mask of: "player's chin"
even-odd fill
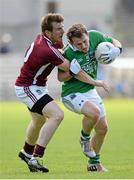
[[[82,52],[87,53],[88,51],[88,49],[83,49]]]

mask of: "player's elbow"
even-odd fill
[[[57,79],[61,82],[65,81],[64,80],[58,73]]]
[[[64,80],[59,78],[58,80],[61,82],[64,82]]]

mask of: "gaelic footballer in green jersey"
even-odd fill
[[[88,32],[89,44],[87,52],[79,51],[76,47],[71,44],[68,44],[64,50],[64,56],[70,60],[70,62],[73,58],[77,59],[77,60],[81,66],[82,69],[86,72],[94,79],[96,79],[97,75],[97,71],[98,63],[96,59],[95,58],[95,50],[97,46],[99,43],[107,41],[112,43],[113,41],[114,40],[110,37],[106,36],[100,32],[92,30]],[[63,86],[62,87],[62,97],[74,92],[78,92],[78,91],[82,93],[94,88],[93,84],[89,86],[89,85],[78,80],[74,78],[72,78],[68,81],[64,82]],[[75,86],[74,84],[75,82]]]
[[[84,154],[89,158],[87,166],[87,171],[102,171],[104,172],[108,170],[103,167],[100,161],[100,152],[108,127],[107,123],[105,110],[103,102],[101,98],[98,94],[96,90],[94,85],[90,85],[80,81],[69,75],[69,73],[65,72],[59,70],[58,75],[59,80],[64,82],[62,86],[62,91],[61,95],[63,104],[70,110],[77,113],[84,115],[82,124],[82,128],[80,140],[80,143]],[[102,42],[111,42],[114,46],[112,50],[107,54],[107,58],[114,55],[117,56],[116,51],[120,52],[121,45],[119,41],[110,37],[106,36],[102,33],[97,31],[92,30],[88,32],[83,24],[76,24],[69,28],[67,33],[67,37],[69,41],[69,43],[64,50],[64,56],[71,62],[75,57],[83,70],[95,80],[97,76],[97,71],[98,63],[95,57],[95,50],[98,44]],[[96,132],[91,136],[92,129]]]

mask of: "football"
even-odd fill
[[[112,63],[115,59],[111,59],[110,61],[103,57],[103,54],[108,52],[109,50],[110,52],[110,48],[111,50],[114,46],[112,43],[108,42],[104,42],[100,43],[97,47],[95,51],[95,57],[99,63],[104,64],[108,64]]]

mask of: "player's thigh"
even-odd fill
[[[44,95],[48,94],[48,90],[47,90],[46,86],[42,86],[32,85],[31,86],[25,87],[15,86],[16,96],[17,94],[18,99],[29,107],[30,110],[40,98],[41,99]]]
[[[95,116],[99,116],[99,109],[96,105],[95,103],[91,102],[87,95],[85,94],[87,93],[73,93],[69,95],[62,98],[62,101],[65,106],[66,107],[70,110],[77,113],[82,114],[89,117],[89,118],[93,118]]]
[[[26,104],[30,112],[35,113],[39,113],[37,114],[43,115],[42,112],[43,108],[50,102],[54,100],[53,99],[51,96],[49,96],[47,88],[45,86],[41,86],[31,85],[33,86],[25,87],[20,87],[16,86],[15,88],[17,96],[22,102]]]
[[[92,103],[99,109],[100,113],[100,118],[104,118],[102,117],[106,116],[105,106],[104,105],[103,101],[95,89],[91,90],[86,93],[83,94],[88,98],[88,100]]]
[[[88,100],[88,101],[85,102],[81,110],[82,114],[83,114],[89,118],[90,120],[90,118],[93,119],[94,118],[99,119],[100,115],[100,112],[98,107],[93,103]]]
[[[48,117],[49,118],[54,118],[63,119],[64,118],[64,114],[60,107],[53,101],[50,102],[44,106],[43,110],[42,111],[44,116]]]
[[[67,96],[63,97],[62,96],[62,101],[65,107],[70,110],[77,113],[81,114],[82,112],[81,113],[82,108],[84,105],[88,100],[85,96],[84,97],[82,93],[73,93]]]

